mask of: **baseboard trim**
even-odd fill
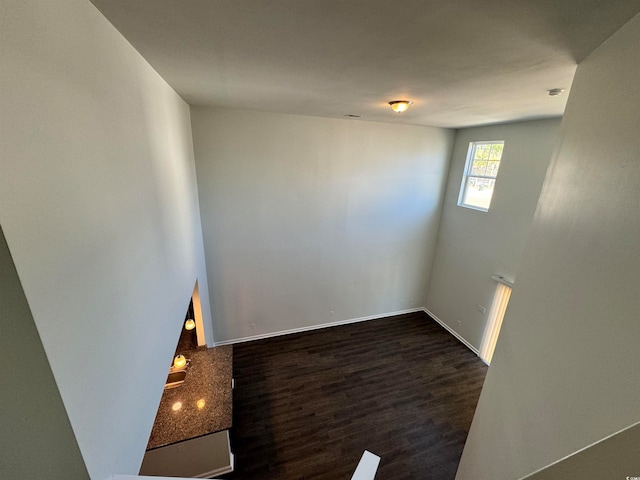
[[[459,334],[434,314],[426,308],[421,309],[428,315],[432,318],[445,329],[462,343],[474,353],[479,357],[479,351]]]
[[[219,346],[240,343],[291,334],[311,331],[331,327],[366,321],[410,313],[421,312],[426,310],[422,307],[398,311],[379,314],[343,320],[310,326],[284,330],[276,332],[251,336],[247,337],[242,337],[234,339],[215,342],[215,346]]]

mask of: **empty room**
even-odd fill
[[[502,1],[178,0],[0,0],[0,211],[1,313],[0,478],[122,480],[138,478],[301,479],[588,479],[640,477],[639,325],[640,143],[640,0]]]

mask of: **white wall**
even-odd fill
[[[513,281],[515,277],[556,139],[560,120],[552,119],[472,128],[459,130],[456,134],[430,282],[425,305],[429,310],[474,347],[479,350],[497,283],[490,278],[491,274],[500,274]],[[488,213],[457,206],[458,199],[469,143],[484,140],[505,140],[505,146],[491,205]],[[479,311],[478,304],[487,309],[484,314]]]
[[[559,146],[553,158],[522,259],[515,288],[457,474],[457,479],[518,479],[626,427],[640,421],[640,356],[638,352],[640,333],[638,284],[640,280],[640,257],[637,244],[640,237],[640,136],[637,131],[640,117],[640,64],[637,57],[640,46],[640,17],[636,17],[579,65],[561,127]]]
[[[24,0],[3,2],[0,8],[1,87],[0,108],[0,221],[84,461],[92,479],[102,479],[114,473],[136,474],[140,465],[194,282],[199,279],[205,310],[208,303],[188,107],[87,0]]]
[[[0,338],[3,365],[0,371],[0,479],[15,479],[44,478],[54,480],[87,479],[88,475],[49,365],[3,234],[0,228],[0,320],[2,327]],[[32,452],[26,456],[25,451]]]
[[[396,311],[422,306],[430,268],[453,133],[443,129],[243,111],[191,108],[204,236],[216,340],[223,341]]]

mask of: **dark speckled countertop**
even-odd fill
[[[149,450],[208,434],[232,428],[232,346],[221,346],[208,349],[192,350],[184,355],[191,359],[184,382],[180,387],[164,390],[147,448]]]

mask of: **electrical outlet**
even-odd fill
[[[251,324],[251,329],[255,329],[256,328],[256,324],[254,323]]]
[[[332,311],[330,311],[330,318],[333,319],[334,319],[335,315],[335,313],[332,309]]]
[[[485,314],[486,310],[484,306],[481,305],[477,305],[477,309],[483,314]]]

